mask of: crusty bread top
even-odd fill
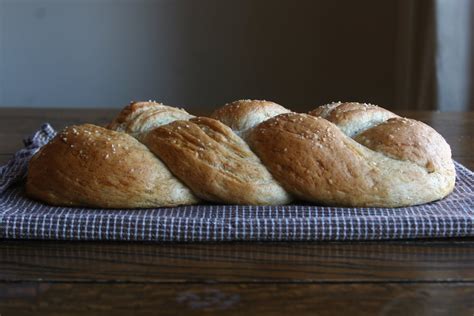
[[[210,118],[200,117],[185,121],[176,121],[150,131],[143,140],[150,150],[163,160],[173,173],[187,185],[197,196],[209,201],[225,203],[244,204],[285,204],[290,201],[290,197],[273,178],[263,165],[257,156],[249,149],[248,145],[227,126],[216,120]]]
[[[452,165],[451,152],[450,147],[441,135],[432,128],[422,122],[405,118],[392,118],[384,122],[357,135],[354,140],[367,147],[375,151],[380,152],[389,157],[400,160],[409,161],[414,163],[424,168],[429,172],[439,171]]]
[[[169,206],[196,203],[197,199],[181,182],[174,177],[165,165],[150,152],[148,148],[126,133],[117,132],[89,124],[67,127],[37,153],[30,161],[27,178],[26,191],[29,196],[55,205],[84,206],[110,208],[127,208]]]
[[[381,123],[390,118],[398,117],[397,115],[387,110],[375,105],[365,103],[349,102],[341,103],[343,102],[336,102],[321,106],[309,112],[310,115],[321,117],[337,125],[342,131],[344,133],[350,137],[353,137],[361,131],[368,129]]]
[[[421,142],[413,148],[404,148],[404,141],[390,143],[399,149],[385,151],[385,141],[391,142],[390,133],[403,125],[409,130],[398,135],[410,143],[415,144],[426,137],[434,137],[430,128],[424,125],[407,123],[404,119],[396,119],[386,124],[388,133],[381,127],[372,134],[368,131],[360,135],[360,141],[375,143],[374,151],[347,136],[335,125],[325,119],[303,114],[290,113],[277,116],[258,125],[248,136],[249,144],[276,179],[287,191],[304,200],[332,205],[359,206],[379,206],[392,207],[424,203],[438,199],[450,193],[454,187],[455,175],[454,166],[450,157],[449,146],[443,141],[437,145]],[[420,139],[407,135],[420,132]],[[439,158],[421,157],[423,155],[439,155]],[[445,168],[433,169],[437,165],[443,165]]]
[[[279,114],[291,112],[291,111],[276,103],[263,100],[239,100],[227,104],[216,110],[209,116],[220,121],[231,128],[235,133],[244,138],[248,131],[257,125],[266,120]]]
[[[451,149],[442,136],[429,126],[419,121],[400,117],[393,113],[380,107],[371,104],[350,102],[345,103],[335,102],[317,108],[309,112],[310,115],[321,117],[335,124],[348,136],[354,138],[354,140],[371,149],[396,159],[410,161],[432,172],[444,168],[451,163]]]
[[[124,108],[115,119],[108,127],[113,130],[120,131],[128,133],[137,138],[141,137],[147,132],[152,129],[169,123],[175,120],[185,120],[194,117],[183,109],[164,105],[153,101],[149,101],[147,102],[133,102]]]
[[[444,197],[454,189],[455,171],[449,146],[440,134],[421,122],[403,118],[382,108],[369,104],[337,102],[320,107],[307,114],[295,114],[275,103],[266,101],[241,100],[226,105],[212,114],[214,118],[195,118],[183,110],[152,102],[136,102],[126,107],[109,127],[120,132],[104,129],[90,124],[68,127],[35,155],[30,162],[26,188],[29,196],[56,205],[133,208],[138,207],[154,207],[196,203],[199,197],[208,201],[239,204],[287,204],[295,196],[302,200],[331,205],[396,207],[430,202]],[[142,144],[129,135],[136,137]]]

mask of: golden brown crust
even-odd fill
[[[291,111],[278,104],[270,101],[260,100],[239,100],[227,104],[216,110],[212,113],[210,117],[220,121],[231,128],[235,133],[244,138],[249,131],[257,125],[266,120],[277,115],[291,112]]]
[[[180,181],[175,178],[163,164],[143,145],[129,135],[105,129],[94,125],[87,124],[78,126],[72,126],[65,129],[39,151],[30,161],[25,192],[31,197],[55,205],[100,207],[105,208],[129,208],[171,206],[185,204],[196,203],[197,199]]]
[[[421,122],[405,118],[392,118],[357,135],[354,140],[373,150],[384,154],[395,159],[412,162],[428,170],[428,172],[435,172],[447,168],[451,163],[451,151],[449,146],[441,135],[429,126]]]
[[[133,102],[122,110],[112,123],[109,124],[108,128],[114,130],[128,133],[137,138],[140,138],[150,130],[157,127],[164,125],[176,120],[186,120],[194,117],[182,109],[175,107],[168,106],[152,101],[146,102]]]
[[[348,136],[353,137],[362,131],[366,130],[383,122],[391,118],[399,117],[397,115],[387,110],[375,105],[365,103],[347,102],[344,103],[340,102],[337,102],[321,106],[309,112],[310,115],[321,117],[335,124]]]
[[[109,124],[108,128],[115,130],[119,128],[119,126],[129,121],[134,119],[137,115],[150,109],[161,108],[164,104],[157,102],[153,101],[140,101],[136,102],[132,101],[130,104],[123,108],[116,118]]]
[[[304,200],[331,205],[360,206],[381,206],[392,207],[424,203],[441,198],[450,193],[454,186],[454,167],[450,159],[444,162],[447,167],[437,172],[431,172],[415,163],[391,158],[363,146],[344,134],[337,126],[324,119],[303,114],[290,113],[277,116],[257,126],[248,136],[249,144],[266,166],[287,191]]]
[[[233,133],[231,129],[218,121],[210,118],[199,117],[186,121],[176,121],[153,130],[145,137],[144,142],[155,154],[161,158],[175,175],[191,188],[196,195],[208,201],[224,203],[247,204],[285,204],[289,202],[290,198],[261,163],[257,156],[251,151],[243,140]]]
[[[183,110],[152,102],[140,102],[129,104],[109,126],[117,132],[86,124],[67,128],[34,156],[30,163],[26,187],[28,196],[56,205],[129,208],[167,206],[196,203],[197,199],[191,192],[208,201],[241,204],[284,204],[291,201],[290,194],[303,200],[331,205],[392,207],[419,204],[442,198],[454,189],[455,171],[449,146],[441,135],[423,123],[399,117],[390,111],[368,104],[338,102],[317,108],[308,115],[294,113],[270,101],[240,100],[227,105],[211,114],[215,118],[194,118]],[[245,139],[256,154],[247,145],[236,133]],[[126,132],[143,142],[145,147]],[[174,175],[187,185],[182,184]]]

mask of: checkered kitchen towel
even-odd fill
[[[59,207],[53,207],[30,200],[25,197],[21,181],[25,175],[29,158],[43,145],[55,135],[55,131],[47,123],[31,138],[25,142],[25,149],[19,151],[8,164],[0,168],[0,238],[17,239],[96,240],[167,241],[221,241],[244,240],[267,241],[324,240],[361,240],[474,236],[474,173],[456,162],[456,166],[458,178],[454,192],[444,200],[419,206],[400,208],[342,208],[307,205],[269,206],[205,205],[135,210],[113,210]],[[12,184],[19,181],[19,185]]]

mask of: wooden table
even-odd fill
[[[474,315],[474,239],[464,239],[375,242],[273,243],[181,244],[15,241],[1,241],[0,246],[0,315],[63,315],[67,313],[78,315],[101,315],[107,313],[118,315],[144,314],[177,315],[181,314],[270,315],[306,314],[311,315]],[[86,122],[105,123],[116,114],[116,110],[94,110],[0,109],[0,163],[6,162],[10,155],[22,146],[21,139],[47,121],[58,129],[68,124]],[[424,121],[436,128],[451,143],[454,158],[474,170],[474,113],[458,113],[414,112],[401,114]]]

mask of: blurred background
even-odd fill
[[[393,109],[459,111],[474,110],[474,1],[468,0],[298,0],[0,0],[0,106],[11,107],[122,107],[132,100],[157,100],[166,104],[185,106],[189,111],[211,109],[236,99],[249,98],[272,100],[295,110],[307,110],[331,101],[358,101],[374,103]]]

